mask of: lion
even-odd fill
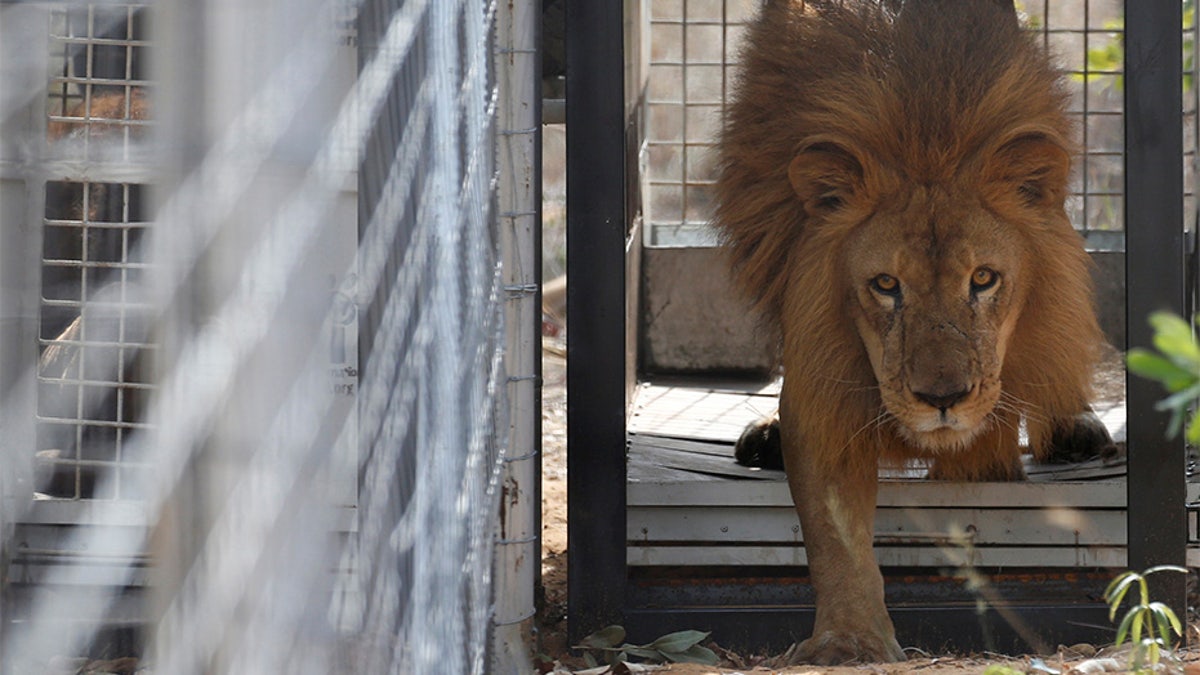
[[[1063,79],[1037,38],[1022,29],[1011,3],[998,0],[769,0],[747,30],[740,71],[719,138],[714,223],[731,257],[735,281],[779,331],[784,375],[778,419],[764,421],[744,434],[738,455],[758,454],[753,442],[778,442],[802,529],[817,600],[814,633],[796,651],[801,662],[903,661],[884,599],[883,579],[871,549],[879,463],[924,459],[932,478],[955,480],[1022,480],[1018,430],[1025,427],[1032,452],[1042,457],[1059,445],[1107,446],[1112,441],[1089,408],[1091,373],[1103,341],[1094,310],[1088,257],[1064,210],[1076,141]]]

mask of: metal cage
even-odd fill
[[[645,408],[635,406],[639,380],[657,360],[652,322],[681,307],[702,319],[675,330],[686,334],[732,332],[703,325],[726,312],[740,317],[741,305],[716,303],[708,296],[726,293],[715,255],[690,247],[712,244],[705,222],[712,169],[708,155],[741,25],[756,3],[718,0],[650,0],[614,7],[568,6],[568,305],[572,334],[568,355],[568,447],[570,630],[575,639],[608,623],[623,623],[635,641],[683,627],[714,631],[721,644],[782,648],[812,626],[812,607],[804,589],[803,557],[788,527],[790,500],[781,482],[746,490],[723,483],[628,482],[659,456],[643,455],[648,441],[669,454],[672,439],[650,439],[626,432],[644,423]],[[1121,25],[1119,3],[1048,1],[1018,3],[1048,46],[1060,54],[1075,92],[1072,108],[1086,141],[1069,208],[1091,247],[1116,253],[1100,264],[1125,306],[1109,335],[1119,344],[1142,345],[1150,341],[1142,319],[1151,309],[1184,308],[1184,231],[1195,232],[1193,183],[1195,92],[1182,93],[1183,60],[1154,62],[1152,52],[1180,54],[1192,69],[1196,30],[1177,1],[1130,6]],[[1010,551],[992,564],[1038,572],[1046,590],[1069,575],[1072,601],[1004,599],[1024,582],[995,575],[998,599],[983,616],[961,606],[974,600],[908,580],[955,567],[946,561],[903,563],[888,591],[900,641],[933,646],[1028,648],[1030,632],[1049,641],[1088,638],[1084,625],[1104,625],[1103,608],[1080,588],[1101,588],[1111,565],[1182,564],[1186,558],[1184,446],[1163,438],[1165,418],[1151,411],[1158,394],[1152,384],[1131,379],[1127,386],[1128,478],[1099,489],[1080,485],[1076,496],[1107,494],[1096,515],[1115,533],[1089,559],[1080,545],[1056,562]],[[985,523],[1002,509],[1043,508],[1036,484],[987,497],[988,489],[925,496],[951,486],[889,486],[897,508],[932,514],[929,504],[978,507]],[[713,427],[721,424],[721,393],[771,396],[769,385],[702,387],[688,406]],[[661,542],[663,556],[650,563],[642,540],[660,517],[675,518],[676,539]],[[752,528],[776,527],[777,555],[735,539],[734,530],[749,523]],[[704,558],[692,545],[725,539],[745,556]],[[731,465],[729,444],[721,440],[693,452]],[[892,532],[887,541],[902,547],[937,545]],[[1174,607],[1183,609],[1183,581],[1163,590]],[[706,361],[708,368],[747,368],[743,361]],[[656,302],[664,276],[678,294]],[[722,498],[738,515],[712,515]]]

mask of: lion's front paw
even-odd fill
[[[1068,424],[1058,428],[1053,432],[1049,446],[1040,460],[1047,463],[1074,463],[1090,460],[1095,458],[1112,459],[1119,455],[1119,449],[1112,439],[1106,427],[1093,411],[1088,410],[1075,416]]]
[[[735,461],[745,466],[769,469],[783,469],[782,450],[778,417],[774,416],[758,420],[748,425],[739,438],[735,446]]]
[[[877,663],[905,661],[906,657],[896,640],[890,635],[877,635],[864,632],[858,633],[831,631],[823,631],[802,642],[790,651],[790,664],[808,664],[833,666],[851,663]]]

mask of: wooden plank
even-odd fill
[[[663,465],[644,455],[629,455],[627,466],[629,484],[634,484],[640,481],[646,481],[663,484],[689,484],[693,485],[692,489],[703,489],[701,485],[722,480],[720,476],[702,474],[691,471],[687,471]]]
[[[627,549],[627,561],[630,566],[738,566],[742,565],[765,566],[803,566],[808,563],[803,546],[636,546],[631,544]],[[1125,548],[1100,546],[1075,547],[979,547],[971,550],[969,564],[980,567],[1099,567],[1122,568],[1126,566]],[[964,564],[967,553],[959,548],[876,546],[875,552],[880,565],[886,567],[956,567]],[[1200,564],[1200,551],[1196,551],[1195,560]]]
[[[880,482],[878,505],[886,507],[963,507],[1028,508],[1032,507],[1123,508],[1125,501],[1125,484],[1123,480],[1095,482],[1056,482],[978,483],[935,481],[885,481]],[[791,497],[786,483],[771,481],[719,481],[698,490],[686,483],[662,483],[646,481],[627,485],[627,497],[629,506],[792,506]]]
[[[876,511],[875,530],[877,543],[935,545],[966,541],[976,545],[1057,546],[1100,545],[1125,546],[1126,528],[1124,513],[1118,510],[1077,509],[881,508]],[[712,543],[802,543],[803,535],[795,510],[789,507],[737,507],[715,508],[642,507],[629,509],[627,519],[627,536],[631,543],[697,542]]]
[[[714,442],[691,439],[685,439],[646,434],[629,434],[630,452],[639,452],[652,451],[656,449],[666,449],[677,450],[725,458],[732,462],[734,455],[734,444],[725,442]]]
[[[755,480],[783,480],[783,471],[769,471],[739,465],[729,458],[714,457],[664,449],[659,449],[651,455],[642,458],[642,461],[654,466],[671,468],[689,475],[710,476]],[[643,476],[631,477],[629,483],[644,480]]]
[[[636,466],[638,470],[629,470],[629,482],[647,481],[649,473],[641,470],[646,467],[666,467],[687,474],[693,473],[703,476],[714,476],[758,480],[785,480],[782,471],[746,467],[736,463],[733,458],[731,445],[655,437],[632,436],[629,456],[631,467]]]
[[[1104,460],[1097,459],[1073,464],[1034,464],[1027,461],[1025,467],[1030,481],[1064,481],[1101,480],[1122,477],[1127,474],[1126,462],[1122,460],[1108,462]]]

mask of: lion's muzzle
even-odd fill
[[[943,393],[936,391],[927,392],[923,391],[914,391],[913,396],[922,402],[930,406],[939,410],[944,416],[950,408],[951,408],[970,394],[972,388],[957,388],[957,386],[950,386],[946,387],[940,387],[937,389],[950,389],[950,391]]]

